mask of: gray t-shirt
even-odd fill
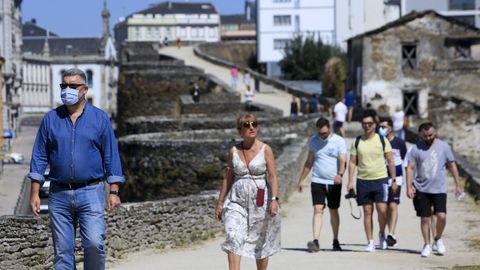
[[[430,146],[427,145],[422,141],[417,142],[416,145],[411,148],[407,158],[410,162],[414,162],[416,175],[413,182],[416,189],[421,192],[436,194],[441,193],[447,193],[448,188],[447,185],[446,170],[445,170],[447,163],[455,160],[450,147],[446,142],[436,139],[434,143]]]

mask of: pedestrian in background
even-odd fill
[[[236,89],[237,88],[238,76],[238,71],[237,67],[232,67],[230,71],[231,79],[231,84],[232,88]]]
[[[226,173],[223,180],[215,211],[216,218],[224,222],[226,239],[221,246],[223,251],[227,253],[230,270],[240,270],[240,261],[242,256],[256,259],[257,270],[263,270],[267,269],[269,257],[281,251],[280,238],[279,191],[276,173],[275,159],[271,147],[256,138],[258,122],[255,116],[250,113],[237,118],[237,129],[243,141],[230,149]]]
[[[446,166],[451,173],[455,182],[455,195],[460,196],[463,192],[463,188],[461,184],[458,171],[452,151],[449,145],[436,137],[436,130],[434,126],[431,122],[421,123],[419,127],[420,140],[414,145],[408,155],[407,180],[407,194],[408,198],[413,199],[413,203],[418,217],[420,217],[421,228],[424,244],[421,254],[422,257],[427,257],[431,254],[432,250],[430,235],[430,218],[432,214],[436,216],[436,235],[433,243],[439,255],[444,255],[446,251],[442,238],[446,223],[447,197],[448,187],[447,183]]]
[[[254,92],[249,85],[246,88],[244,95],[245,101],[246,106],[247,110],[251,110],[252,108],[253,101],[255,93]]]
[[[331,132],[330,123],[326,118],[321,118],[316,121],[317,134],[311,137],[309,145],[309,153],[297,185],[297,192],[303,192],[304,180],[313,167],[311,185],[311,192],[314,211],[312,224],[313,240],[307,243],[307,247],[310,252],[316,252],[320,250],[319,239],[322,225],[323,213],[326,205],[325,201],[327,200],[330,214],[330,222],[332,226],[333,236],[332,247],[334,251],[342,251],[338,238],[340,220],[338,210],[340,206],[342,181],[345,170],[347,150],[344,139],[337,135]]]
[[[347,121],[350,122],[352,121],[353,111],[354,106],[356,97],[352,90],[349,90],[345,95],[345,105],[347,106],[348,110],[348,116]]]
[[[296,97],[292,95],[292,100],[290,104],[290,117],[293,119],[297,117],[298,115],[299,110],[298,105],[297,99]]]
[[[402,110],[400,106],[396,106],[395,112],[393,113],[391,117],[393,122],[393,131],[395,135],[395,137],[397,137],[403,140],[405,140],[404,122],[405,114],[403,110]]]
[[[338,133],[343,137],[345,137],[345,132],[343,126],[343,125],[346,120],[347,115],[348,113],[348,109],[346,105],[344,103],[344,99],[340,99],[335,105],[333,109],[333,119],[335,119],[334,126],[334,132],[338,134]]]
[[[380,125],[379,134],[388,139],[391,145],[392,149],[393,160],[395,167],[396,174],[395,178],[398,189],[394,192],[392,189],[392,178],[387,166],[387,170],[389,178],[389,185],[387,207],[387,225],[389,232],[386,239],[388,246],[397,246],[397,238],[395,233],[398,217],[398,206],[400,203],[401,188],[403,184],[403,165],[407,150],[405,142],[400,138],[395,136],[393,130],[393,123],[391,119],[388,119],[381,122]]]
[[[109,119],[106,113],[88,103],[86,97],[88,90],[85,73],[77,68],[73,68],[63,72],[63,80],[60,86],[63,105],[51,111],[44,116],[33,147],[30,169],[28,176],[31,180],[30,206],[33,214],[38,217],[40,210],[39,190],[45,180],[44,175],[45,169],[50,165],[50,171],[48,177],[51,181],[48,206],[49,210],[54,249],[53,268],[58,269],[75,269],[75,239],[77,223],[79,223],[81,242],[84,253],[84,269],[92,270],[99,269],[105,269],[105,251],[104,246],[105,230],[104,211],[105,207],[104,194],[104,179],[111,185],[108,197],[108,210],[110,211],[120,206],[119,188],[125,179],[123,175],[115,136]]]

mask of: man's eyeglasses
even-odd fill
[[[243,127],[246,128],[251,128],[249,127],[256,128],[257,128],[257,124],[258,125],[256,121],[247,121],[243,123]]]
[[[374,122],[362,122],[362,126],[369,127],[373,126],[374,124]]]
[[[68,87],[74,89],[76,89],[81,86],[84,86],[84,84],[74,84],[60,83],[60,88],[62,89],[66,89]]]

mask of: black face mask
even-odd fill
[[[425,143],[429,146],[431,146],[433,143],[435,139],[435,138],[428,140],[424,140]]]

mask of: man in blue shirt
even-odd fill
[[[345,95],[345,105],[347,106],[348,110],[348,114],[347,121],[350,123],[352,119],[353,109],[353,108],[355,101],[355,95],[352,90],[349,90]]]
[[[63,81],[60,85],[63,105],[47,113],[43,119],[34,144],[28,177],[32,180],[31,185],[30,206],[34,215],[38,217],[40,210],[39,190],[45,180],[43,175],[48,164],[50,167],[49,177],[50,183],[49,207],[55,256],[53,261],[55,269],[75,269],[75,260],[74,256],[77,221],[80,226],[81,241],[84,252],[84,269],[105,269],[105,258],[104,243],[105,233],[104,210],[105,206],[104,193],[104,178],[110,185],[110,190],[108,198],[108,210],[110,211],[120,206],[119,185],[125,181],[122,170],[114,133],[109,119],[106,113],[86,102],[87,89],[85,72],[73,67],[63,73]]]
[[[339,222],[339,218],[338,209],[340,206],[342,179],[345,170],[347,150],[345,142],[343,138],[331,132],[329,121],[324,118],[320,118],[316,124],[318,134],[312,137],[309,146],[309,153],[297,185],[297,192],[303,192],[304,180],[313,166],[311,189],[312,199],[314,208],[313,223],[313,240],[307,243],[308,250],[312,252],[320,250],[319,243],[320,232],[322,224],[323,211],[325,207],[325,199],[327,199],[334,238],[333,241],[333,250],[338,252],[342,250],[338,240]]]

